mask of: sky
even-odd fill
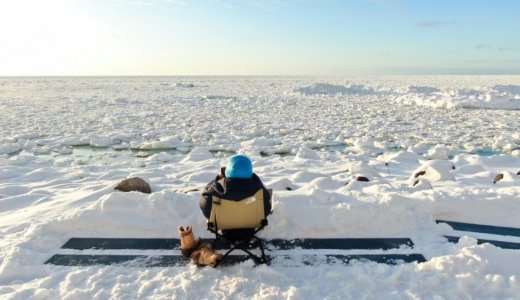
[[[77,76],[138,75],[325,75],[380,74],[520,74],[520,1],[511,0],[250,0],[28,0],[0,0],[0,76]]]

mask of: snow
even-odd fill
[[[337,85],[325,83],[316,83],[314,84],[293,89],[293,93],[299,93],[303,95],[335,95],[340,94],[344,95],[357,94],[370,94],[374,93],[374,89],[367,87],[363,85],[346,85],[348,86],[341,85]]]
[[[477,89],[449,89],[441,90],[436,88],[428,87],[410,86],[406,94],[397,96],[394,100],[396,103],[408,105],[419,105],[440,108],[444,107],[449,108],[459,107],[464,108],[487,109],[511,109],[516,110],[520,109],[520,86],[516,85],[499,85],[488,87],[481,87]]]
[[[21,151],[22,147],[19,144],[15,143],[6,143],[2,145],[0,145],[0,154],[13,154],[17,152]]]
[[[520,122],[520,76],[461,76],[324,78],[300,77],[222,77],[0,78],[0,299],[208,298],[385,299],[517,299],[520,294],[520,250],[502,249],[489,244],[477,245],[474,235],[461,238],[457,244],[449,244],[442,236],[456,233],[450,226],[433,221],[440,219],[520,228]],[[197,201],[201,191],[234,152],[251,156],[254,169],[267,186],[274,189],[275,211],[262,235],[267,238],[340,237],[409,237],[416,243],[413,251],[425,255],[427,262],[395,265],[360,262],[341,264],[293,265],[277,263],[255,267],[251,261],[229,267],[213,269],[196,267],[148,268],[116,266],[63,267],[44,264],[70,237],[177,237],[176,227],[192,224],[197,236],[210,237]],[[122,179],[139,176],[151,184],[152,194],[118,192],[113,189]],[[518,237],[504,236],[493,239],[520,243]],[[115,251],[120,254],[133,253],[129,250]],[[370,181],[357,181],[361,175]],[[499,173],[503,178],[493,183]]]

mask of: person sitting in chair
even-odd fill
[[[253,172],[251,159],[243,155],[234,155],[229,160],[226,167],[222,168],[220,174],[204,188],[199,203],[201,209],[204,216],[209,220],[213,203],[212,196],[234,201],[238,201],[255,195],[261,189],[263,190],[264,208],[265,217],[270,214],[272,209],[271,204],[271,195],[268,190],[263,184],[260,178]],[[232,240],[240,240],[243,236],[248,234],[252,230],[239,230],[234,229],[222,232],[226,237]]]
[[[230,158],[226,167],[222,168],[220,174],[204,188],[199,203],[202,212],[207,219],[210,219],[214,198],[221,198],[232,201],[239,201],[254,196],[262,190],[264,217],[270,214],[272,209],[271,200],[271,193],[266,189],[258,176],[253,173],[251,160],[247,157],[242,155],[235,155]],[[191,226],[184,227],[180,226],[178,230],[180,236],[181,246],[181,253],[198,265],[205,265],[216,266],[221,258],[221,255],[213,250],[212,245],[194,237],[193,230]],[[237,229],[223,230],[222,234],[231,241],[241,241],[248,238],[256,229],[246,228],[248,229]]]

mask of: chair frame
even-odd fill
[[[215,216],[214,222],[208,219],[207,222],[207,230],[215,234],[215,239],[212,244],[213,248],[221,241],[229,242],[230,248],[213,267],[216,267],[229,256],[230,253],[238,249],[244,252],[258,264],[268,264],[268,260],[265,254],[264,241],[255,235],[265,228],[268,224],[267,218],[264,214],[264,218],[260,220],[259,226],[255,228],[226,228],[226,230],[255,229],[254,231],[238,240],[230,239],[223,234],[218,226],[217,218]],[[257,255],[251,252],[247,247],[251,245],[251,241],[255,242],[256,241],[261,252],[261,255]],[[221,199],[216,200],[212,199],[213,205],[220,205]],[[271,196],[269,201],[272,203],[272,189],[267,190]],[[267,199],[262,198],[264,202]]]
[[[216,267],[224,260],[228,257],[231,252],[238,249],[244,252],[258,264],[268,264],[267,258],[265,254],[265,250],[262,239],[256,236],[256,234],[269,224],[268,223],[267,219],[263,219],[260,227],[256,228],[252,233],[248,235],[244,238],[238,241],[227,239],[224,235],[219,232],[220,231],[213,222],[207,222],[207,229],[211,232],[215,234],[215,239],[212,244],[213,250],[219,241],[225,241],[230,243],[230,247],[226,253],[222,255],[221,259],[213,266]],[[257,247],[261,250],[261,255],[257,255],[251,252],[248,248],[251,240],[257,241],[259,246]]]

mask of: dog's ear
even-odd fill
[[[221,167],[220,172],[220,176],[223,178],[225,178],[225,173],[226,167]]]

